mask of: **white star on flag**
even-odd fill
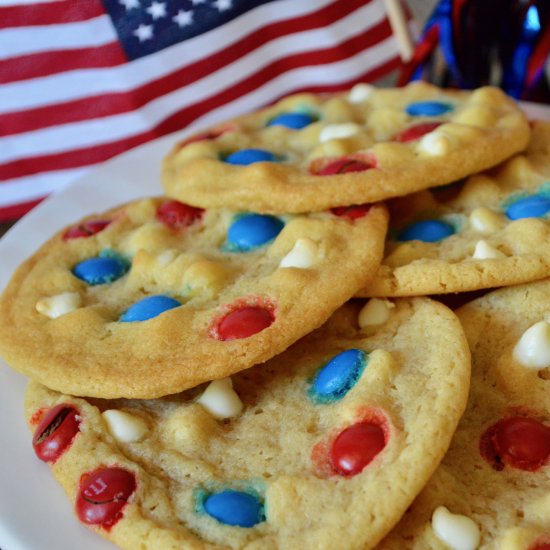
[[[177,14],[173,17],[173,21],[177,23],[180,28],[189,25],[193,23],[193,11],[179,10]]]
[[[140,1],[138,0],[119,0],[119,3],[125,7],[127,11],[133,8],[139,8],[140,6]]]
[[[205,0],[191,0],[193,5],[197,5],[204,4],[205,2]]]
[[[166,3],[153,1],[151,5],[145,10],[152,16],[153,20],[156,20],[167,16],[166,9]]]
[[[132,32],[138,38],[141,43],[145,41],[153,38],[153,25],[148,25],[140,24],[138,28]]]
[[[217,0],[212,4],[221,12],[226,11],[232,7],[232,0]]]

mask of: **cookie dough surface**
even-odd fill
[[[514,102],[498,89],[489,87],[470,92],[446,91],[425,83],[415,83],[401,89],[378,89],[362,84],[347,93],[327,97],[308,94],[291,96],[264,110],[227,123],[176,145],[164,161],[163,184],[168,195],[198,206],[244,208],[270,213],[316,211],[332,207],[378,201],[450,182],[495,165],[526,147],[530,129],[523,114]]]
[[[321,324],[375,274],[381,258],[388,216],[381,205],[336,215],[330,212],[309,215],[268,217],[222,210],[201,211],[163,198],[138,201],[85,220],[55,236],[17,270],[0,300],[0,353],[9,365],[51,388],[76,395],[147,398],[170,394],[238,371],[269,359]]]
[[[38,455],[47,461],[67,493],[76,513],[98,532],[123,548],[246,548],[363,549],[373,547],[398,520],[431,475],[444,454],[466,402],[470,372],[469,353],[459,321],[446,307],[425,298],[390,303],[385,321],[351,304],[344,306],[325,325],[264,365],[243,371],[223,381],[224,391],[205,385],[180,394],[155,400],[87,400],[60,394],[31,382],[26,397],[26,413]],[[209,498],[225,499],[247,494],[249,510],[239,517],[244,505],[226,501],[228,509],[212,507]],[[125,482],[116,485],[120,498],[106,505],[104,496],[113,492],[110,470],[124,471]],[[351,445],[360,447],[345,450],[350,429],[354,433]],[[236,513],[241,523],[232,525]]]
[[[358,296],[401,296],[463,292],[518,284],[546,277],[550,271],[550,130],[550,124],[541,122],[533,125],[532,138],[526,153],[516,156],[488,172],[472,176],[466,180],[440,189],[436,188],[390,202],[391,220],[384,260],[376,279],[370,286],[359,292]]]
[[[464,328],[472,354],[472,380],[468,406],[446,456],[426,487],[397,526],[379,547],[386,549],[426,549],[469,548],[513,550],[535,550],[550,542],[550,405],[548,401],[550,332],[550,280],[495,291],[460,308],[457,313]],[[463,546],[459,545],[461,539],[471,541]],[[477,529],[477,540],[471,536]]]

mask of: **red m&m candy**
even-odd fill
[[[532,546],[529,547],[529,550],[550,550],[550,534],[546,535],[543,535],[535,540]]]
[[[79,238],[86,238],[94,235],[100,232],[108,226],[111,222],[111,220],[96,220],[82,223],[78,225],[71,227],[65,232],[63,236],[63,240],[69,240]]]
[[[162,203],[157,210],[157,219],[172,230],[179,230],[192,224],[201,218],[204,212],[204,210],[200,208],[196,208],[178,201],[170,200]]]
[[[383,428],[378,422],[369,420],[355,424],[346,429],[339,434],[334,441],[330,450],[330,460],[333,470],[340,475],[350,477],[360,473],[384,448],[386,444],[386,437]]]
[[[550,458],[550,428],[534,418],[516,416],[502,419],[487,429],[480,439],[480,451],[484,459],[492,465],[495,469],[500,470],[507,466],[528,471],[535,471],[547,463]]]
[[[372,206],[371,204],[363,204],[361,205],[354,205],[350,206],[336,207],[331,209],[331,213],[337,216],[352,220],[358,219],[365,216],[370,210]]]
[[[82,478],[78,492],[75,506],[77,515],[82,522],[87,524],[100,525],[105,528],[111,528],[122,516],[122,510],[130,497],[136,489],[137,484],[134,474],[122,468],[116,467],[103,467]]]
[[[361,160],[350,158],[342,158],[334,161],[326,165],[317,171],[315,171],[315,175],[325,175],[323,176],[349,173],[354,172],[363,172],[374,167],[370,164]]]
[[[33,441],[33,447],[38,458],[46,462],[54,463],[70,445],[79,430],[80,419],[78,411],[71,405],[67,404],[59,404],[51,409],[45,414],[35,430]]]
[[[217,338],[224,341],[246,338],[258,333],[270,326],[274,322],[275,318],[271,310],[265,307],[259,306],[245,306],[232,311],[222,318],[217,327]]]
[[[442,122],[428,122],[424,123],[420,123],[405,129],[396,136],[395,135],[395,140],[401,142],[406,143],[417,140],[434,130],[442,124]]]

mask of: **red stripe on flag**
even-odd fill
[[[3,181],[39,173],[85,166],[91,164],[97,164],[158,136],[153,129],[115,142],[106,142],[99,145],[75,149],[69,152],[64,152],[21,159],[0,165],[0,190]]]
[[[1,223],[15,220],[21,217],[33,208],[42,201],[46,197],[41,197],[43,198],[33,200],[28,202],[18,204],[5,207],[0,207],[0,221]]]
[[[0,7],[0,28],[7,28],[48,25],[69,23],[83,21],[106,14],[99,0],[70,0],[68,1],[60,1],[38,4],[32,4],[7,7]]]
[[[201,59],[170,74],[128,92],[107,94],[19,112],[10,113],[0,116],[0,136],[31,131],[41,128],[118,114],[133,111],[143,106],[153,99],[169,93],[185,85],[189,85],[213,72],[213,68],[218,68],[226,66],[265,44],[280,37],[290,34],[324,27],[328,21],[332,23],[346,16],[364,5],[364,0],[348,0],[342,4],[338,2],[327,6],[316,12],[290,20],[282,21],[268,25],[251,33],[235,43],[205,59]],[[377,43],[369,40],[369,44]]]
[[[74,50],[62,50],[54,52],[44,52],[16,57],[6,60],[0,60],[0,84],[4,84],[34,78],[38,78],[72,70],[110,67],[120,65],[128,60],[118,42],[97,47]],[[24,111],[27,117],[29,111]],[[9,130],[14,133],[12,129]]]
[[[148,131],[117,141],[60,153],[21,159],[0,166],[0,181],[42,172],[79,167],[89,164],[99,163],[153,138],[184,128],[201,116],[224,104],[246,95],[281,74],[301,67],[327,64],[339,61],[343,58],[351,57],[386,38],[390,33],[388,22],[384,21],[374,27],[334,47],[285,57],[272,63],[231,87],[223,90],[213,96],[177,111]]]

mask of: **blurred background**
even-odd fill
[[[414,16],[416,21],[418,21],[421,26],[424,25],[437,2],[437,0],[409,0],[410,8]]]
[[[412,61],[400,75],[400,84],[416,79],[422,78],[442,86],[469,89],[486,84],[500,86],[510,95],[518,99],[548,103],[550,99],[548,84],[548,55],[550,48],[550,3],[546,1],[524,0],[442,0],[435,1],[410,0],[409,5],[422,30],[415,37],[415,47]]]

